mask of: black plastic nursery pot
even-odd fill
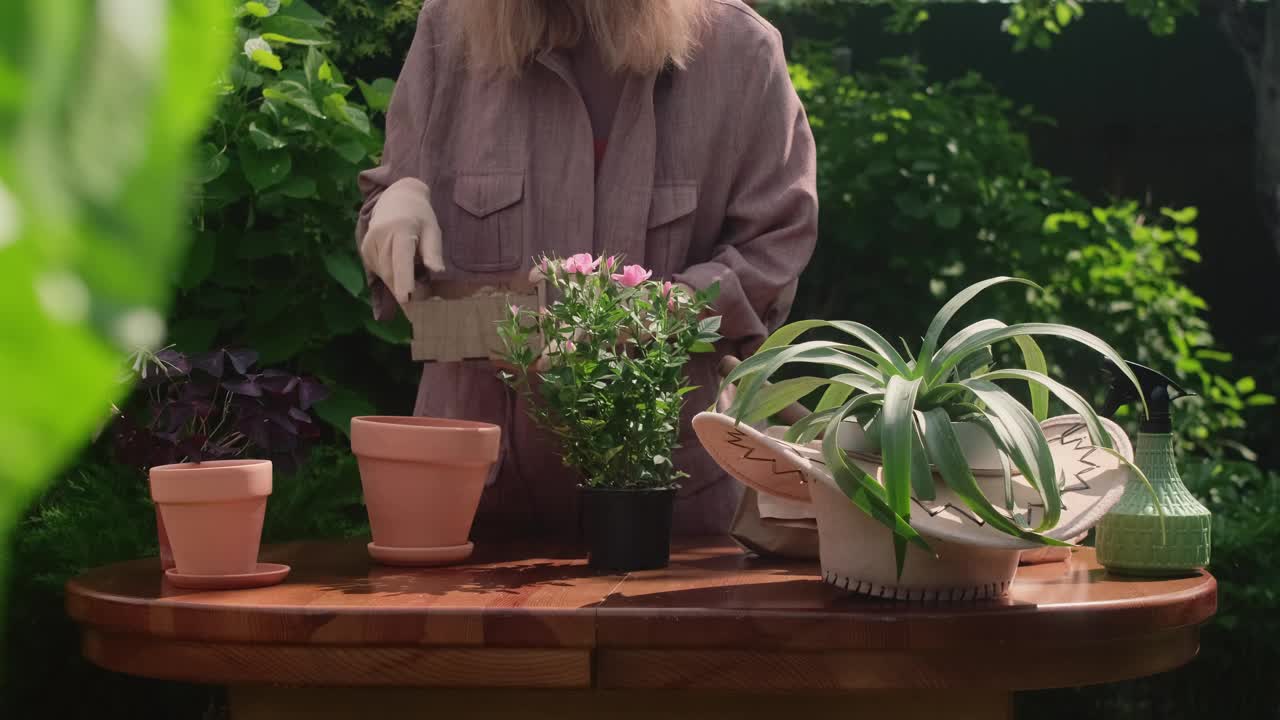
[[[674,502],[678,488],[648,489],[615,489],[580,486],[585,523],[589,566],[599,570],[626,571],[664,568],[669,562]]]

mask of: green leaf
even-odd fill
[[[921,370],[927,377],[931,366],[936,360],[934,356],[941,333],[957,312],[965,305],[986,289],[1000,284],[1016,283],[1039,288],[1035,283],[1020,278],[1000,276],[973,284],[956,294],[939,310],[930,323],[926,331],[919,356],[922,366]]]
[[[768,378],[781,367],[792,362],[806,362],[838,367],[858,373],[862,373],[873,379],[879,379],[876,371],[865,363],[838,351],[850,347],[826,341],[814,341],[793,345],[774,348],[757,353],[739,365],[725,378],[724,387],[740,379],[746,379],[739,387],[735,399],[728,412],[732,416],[737,417],[744,407],[750,407],[756,394]]]
[[[262,91],[263,96],[269,100],[295,107],[317,118],[325,118],[324,114],[322,113],[307,87],[295,81],[287,80],[273,84]]]
[[[1073,15],[1068,3],[1059,1],[1054,4],[1055,17],[1059,26],[1065,26],[1071,22]]]
[[[362,80],[357,80],[358,86],[366,104],[371,110],[384,113],[388,110],[395,85],[395,81],[388,78],[380,78],[371,83],[366,83]]]
[[[1032,336],[1052,336],[1073,340],[1097,352],[1112,362],[1134,387],[1142,400],[1144,414],[1148,412],[1144,395],[1137,378],[1119,353],[1106,342],[1088,332],[1065,325],[1042,323],[1026,323],[976,332],[951,351],[944,347],[935,357],[932,373],[927,379],[932,383],[969,355],[981,348],[1023,335]]]
[[[790,427],[783,436],[787,442],[806,444],[816,438],[823,430],[832,417],[837,416],[842,410],[841,406],[813,413],[801,419]]]
[[[199,147],[193,170],[193,180],[201,185],[210,183],[223,175],[230,166],[230,161],[227,157],[225,151],[211,143],[206,143]]]
[[[919,378],[908,380],[900,376],[889,377],[881,412],[880,432],[883,461],[882,478],[890,506],[899,517],[909,521],[912,480],[913,440],[915,431],[913,414],[917,395],[922,382]],[[898,574],[900,579],[906,552],[906,539],[895,535],[895,556]]]
[[[333,278],[350,294],[355,297],[359,297],[366,285],[365,273],[361,266],[354,256],[352,252],[334,252],[325,255],[323,259],[325,267],[329,274]]]
[[[1044,531],[1055,527],[1060,519],[1061,509],[1060,489],[1057,482],[1056,465],[1042,430],[1031,413],[1015,399],[998,386],[986,380],[966,380],[961,383],[973,393],[987,408],[986,414],[1000,424],[1006,432],[1012,459],[1033,487],[1037,489],[1043,499],[1045,516],[1037,530]]]
[[[371,129],[371,125],[367,114],[359,107],[350,105],[346,105],[343,110],[342,122],[347,125],[366,135],[370,133]]]
[[[1041,349],[1032,337],[1021,335],[1014,338],[1019,347],[1022,354],[1025,369],[1032,372],[1047,376],[1048,368],[1046,359]],[[1030,388],[1030,393],[1032,404],[1032,414],[1038,422],[1047,419],[1049,410],[1049,388],[1041,383],[1031,383]]]
[[[262,38],[269,41],[286,44],[315,47],[330,44],[326,41],[317,39],[293,37],[274,32],[266,32],[261,35]]]
[[[907,363],[886,339],[868,326],[855,322],[843,321],[807,320],[789,324],[774,332],[760,347],[757,354],[767,350],[788,345],[804,333],[818,328],[831,328],[836,329],[863,342],[872,351],[867,356],[883,369],[892,370],[903,375],[910,375],[910,370]],[[858,352],[852,349],[848,352]]]
[[[1016,369],[1006,369],[993,371],[974,378],[973,380],[990,382],[999,380],[1016,379],[1044,388],[1046,392],[1051,392],[1061,400],[1073,412],[1081,416],[1088,430],[1092,442],[1095,446],[1108,448],[1113,447],[1113,440],[1091,405],[1084,397],[1069,387],[1043,373]]]
[[[833,414],[827,425],[822,445],[823,457],[838,487],[858,508],[896,534],[905,538],[931,553],[931,549],[923,537],[889,506],[884,488],[857,465],[848,463],[845,454],[838,441],[838,427],[843,418],[865,405],[883,400],[883,394],[870,394],[854,398]]]
[[[278,72],[282,70],[283,66],[280,58],[274,53],[269,50],[257,49],[252,51],[251,56],[251,60],[259,66],[267,68]]]
[[[934,484],[932,468],[923,444],[923,440],[919,428],[919,423],[914,420],[920,416],[920,412],[914,412],[911,431],[912,451],[911,481],[913,494],[921,500],[932,500],[936,498],[936,489]]]
[[[292,160],[287,150],[259,151],[244,143],[239,149],[239,158],[244,175],[256,192],[260,192],[282,181],[289,173],[292,167]]]
[[[365,398],[345,387],[330,383],[330,396],[316,404],[315,409],[316,413],[319,417],[344,435],[349,437],[352,417],[373,415],[377,413],[376,408]]]
[[[251,0],[242,5],[243,12],[258,18],[265,18],[275,14],[278,10],[280,4],[280,0]]]
[[[963,218],[963,212],[961,208],[953,206],[941,206],[935,213],[935,221],[938,226],[945,229],[954,229],[959,225]]]
[[[277,188],[280,193],[288,197],[295,199],[307,199],[316,197],[318,188],[315,180],[309,176],[301,175],[292,175]]]
[[[765,421],[821,387],[828,385],[829,381],[822,378],[802,377],[786,380],[764,387],[749,408],[744,408],[739,420],[752,425]]]
[[[333,83],[335,79],[333,67],[328,61],[326,61],[320,65],[317,74],[318,78],[324,82]]]
[[[951,423],[950,417],[944,409],[925,411],[925,444],[930,458],[949,487],[964,503],[971,510],[993,528],[1012,536],[1048,544],[1054,544],[1047,539],[1019,527],[1010,519],[999,512],[983,494],[972,473]]]
[[[398,345],[408,345],[411,340],[411,329],[403,314],[397,314],[392,322],[376,322],[370,315],[365,318],[364,326],[369,333],[389,344]]]
[[[816,413],[839,407],[847,401],[856,388],[848,384],[832,383],[824,393],[815,409]]]
[[[314,46],[308,48],[307,52],[304,59],[304,74],[307,80],[308,85],[313,85],[319,80],[323,79],[318,76],[319,70],[326,62],[324,56]]]
[[[334,146],[340,157],[353,164],[357,164],[361,162],[368,156],[368,152],[363,144],[353,139],[342,142]]]
[[[313,41],[317,43],[326,43],[329,39],[323,23],[317,23],[284,13],[280,13],[260,22],[259,28],[264,35],[270,34],[289,38],[294,41]]]
[[[968,357],[956,366],[956,376],[961,379],[971,377],[982,369],[990,366],[994,361],[994,356],[990,348],[983,348]]]
[[[1161,208],[1161,214],[1171,219],[1176,223],[1182,225],[1194,223],[1198,216],[1198,209],[1195,207],[1187,207],[1180,210],[1174,210],[1170,208]]]
[[[249,123],[248,132],[250,138],[258,149],[263,150],[273,150],[286,147],[287,143],[278,137],[264,130],[255,121]]]

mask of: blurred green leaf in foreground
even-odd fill
[[[112,402],[129,389],[119,377],[126,353],[158,344],[165,338],[164,309],[185,245],[181,232],[189,156],[212,110],[219,81],[229,57],[233,17],[231,3],[215,0],[7,0],[0,2],[0,549],[0,577],[5,570],[10,529],[39,489],[90,438],[108,415]]]

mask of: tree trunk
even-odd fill
[[[1270,0],[1266,8],[1260,55],[1258,59],[1255,89],[1256,114],[1255,121],[1256,190],[1266,229],[1276,251],[1280,254],[1280,0]]]

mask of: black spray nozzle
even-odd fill
[[[1172,431],[1171,402],[1177,398],[1196,394],[1183,388],[1170,378],[1155,370],[1137,363],[1125,361],[1128,367],[1136,377],[1141,388],[1141,395],[1130,379],[1117,369],[1109,360],[1104,368],[1111,381],[1105,402],[1100,414],[1105,417],[1112,417],[1121,406],[1146,400],[1147,416],[1140,426],[1140,433],[1168,433]]]

